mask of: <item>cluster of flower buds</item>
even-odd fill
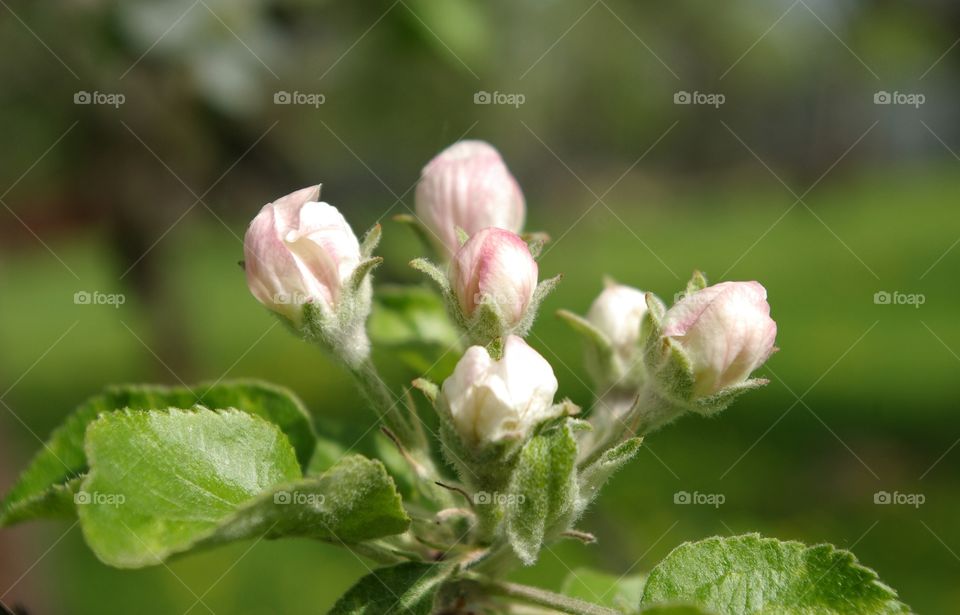
[[[726,282],[708,287],[702,274],[695,274],[683,296],[670,309],[653,294],[609,281],[584,317],[560,313],[586,340],[586,366],[596,385],[597,402],[588,422],[574,418],[580,409],[568,401],[555,402],[559,383],[548,361],[524,341],[545,295],[557,284],[559,276],[541,282],[536,258],[541,242],[520,236],[526,211],[522,192],[497,151],[485,142],[463,141],[445,150],[424,167],[417,191],[417,227],[429,238],[442,264],[418,258],[410,264],[433,278],[439,285],[450,313],[472,343],[441,387],[420,379],[416,384],[433,403],[440,420],[440,438],[445,456],[458,472],[462,489],[508,496],[477,499],[472,506],[476,542],[488,545],[507,544],[522,561],[532,563],[544,541],[570,529],[607,477],[637,452],[641,436],[688,411],[711,415],[727,406],[738,394],[767,382],[749,377],[775,351],[776,324],[771,318],[765,290],[758,282]],[[366,323],[371,307],[371,270],[382,260],[371,255],[381,233],[376,225],[361,243],[337,208],[319,201],[319,186],[297,191],[265,206],[249,227],[245,241],[245,266],[250,290],[259,301],[288,320],[299,333],[323,343],[358,374],[362,386],[375,390],[383,386],[370,361]],[[392,393],[382,390],[371,398],[386,418],[389,430],[422,479],[436,480],[423,430],[395,412]]]
[[[766,384],[767,380],[750,378],[751,373],[761,366],[775,350],[776,324],[771,317],[765,288],[757,282],[724,282],[708,287],[702,274],[696,273],[682,296],[669,310],[654,294],[611,283],[595,301],[586,318],[562,311],[560,315],[582,333],[586,341],[585,361],[598,389],[598,399],[610,398],[621,402],[621,406],[609,409],[619,421],[630,422],[629,430],[645,432],[657,428],[687,410],[707,415],[723,410],[741,393]]]
[[[530,244],[518,234],[523,228],[525,208],[522,192],[497,151],[487,143],[476,141],[462,141],[446,149],[424,167],[418,187],[416,207],[420,226],[437,247],[437,251],[446,263],[446,270],[426,259],[416,259],[410,264],[432,277],[441,286],[451,314],[472,342],[482,345],[501,342],[509,335],[525,336],[532,324],[541,301],[559,281],[559,276],[538,283],[539,272],[535,257],[541,241],[534,238]]]
[[[361,244],[342,214],[332,205],[319,201],[320,185],[299,190],[265,205],[249,226],[244,242],[244,266],[250,291],[262,304],[283,317],[302,335],[317,339],[327,345],[349,364],[357,365],[369,356],[369,343],[364,326],[371,307],[371,284],[369,274],[383,259],[371,256],[380,236],[379,226],[372,228]]]

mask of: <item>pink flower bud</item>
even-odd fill
[[[621,359],[628,361],[636,355],[639,339],[641,322],[648,309],[644,292],[628,286],[612,284],[606,287],[593,303],[587,315],[587,320],[606,336]]]
[[[524,438],[536,424],[558,415],[559,411],[553,402],[558,386],[552,367],[541,355],[516,336],[508,336],[505,341],[502,359],[494,361],[484,346],[471,346],[458,363],[453,373],[442,385],[442,392],[455,427],[464,442],[471,446],[497,442],[512,433]]]
[[[462,229],[471,236],[483,228],[496,227],[520,233],[525,217],[525,204],[522,192],[496,149],[487,142],[468,140],[458,142],[447,148],[433,159],[423,168],[416,192],[416,213],[441,253],[448,257],[453,255],[459,247],[457,228]]]
[[[493,303],[507,327],[512,327],[521,322],[536,290],[538,278],[538,267],[525,242],[517,234],[498,228],[486,228],[473,235],[456,253],[450,265],[449,276],[451,286],[463,315],[469,320],[479,305],[486,300]]]
[[[359,242],[345,219],[335,207],[318,201],[320,186],[314,186],[297,191],[264,206],[252,222],[246,234],[244,243],[245,267],[249,289],[262,304],[299,325],[302,319],[303,304],[310,302],[317,303],[328,309],[336,307],[344,285],[361,259]]]
[[[697,397],[709,396],[728,386],[739,384],[748,378],[750,374],[764,363],[773,351],[778,325],[771,319],[766,290],[758,281],[747,282],[725,282],[705,288],[683,298],[667,312],[663,321],[663,335],[672,338],[679,343],[691,361],[695,378],[694,393]]]

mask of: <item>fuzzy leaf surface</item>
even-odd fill
[[[78,517],[87,543],[101,560],[114,567],[135,568],[157,564],[178,553],[235,540],[303,536],[339,544],[359,542],[405,531],[409,523],[393,484],[380,463],[357,456],[348,457],[319,476],[304,479],[295,453],[286,436],[276,425],[243,411],[175,410],[162,411],[128,411],[105,414],[89,426],[85,445],[91,468],[78,491]]]
[[[83,475],[89,469],[83,446],[86,427],[102,413],[125,409],[142,410],[191,407],[198,404],[213,408],[235,408],[263,418],[278,425],[294,446],[301,467],[305,467],[312,456],[317,440],[311,418],[299,399],[286,389],[257,381],[244,380],[198,385],[192,388],[139,385],[114,386],[86,400],[54,431],[11,489],[0,506],[0,527],[31,519],[44,518],[68,518],[74,515],[73,507],[63,504],[72,502],[72,492],[68,494],[67,483]]]
[[[785,542],[752,534],[727,538],[716,537],[680,545],[652,570],[647,580],[641,605],[647,606],[665,603],[692,603],[720,615],[769,615],[785,613],[804,615],[836,615],[854,613],[865,615],[909,613],[909,608],[898,600],[896,592],[879,581],[875,571],[860,565],[852,553],[827,545],[807,546],[798,542]]]

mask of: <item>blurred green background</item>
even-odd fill
[[[488,140],[498,147],[526,191],[530,228],[553,236],[540,264],[543,275],[566,274],[561,287],[548,301],[529,341],[554,364],[563,393],[584,406],[591,401],[577,338],[552,315],[562,307],[585,313],[605,274],[670,299],[696,267],[713,280],[758,279],[768,288],[781,350],[761,372],[773,382],[715,419],[686,418],[650,438],[638,460],[616,478],[581,524],[599,538],[598,545],[559,544],[515,579],[557,589],[570,569],[589,564],[614,573],[647,570],[681,541],[748,531],[851,548],[920,613],[953,613],[960,602],[958,408],[960,185],[958,94],[960,6],[945,2],[737,0],[715,5],[693,2],[396,0],[357,2],[84,0],[50,5],[7,1],[0,10],[0,122],[6,139],[0,157],[0,490],[6,491],[46,435],[74,406],[107,383],[150,381],[172,383],[252,375],[290,386],[308,402],[324,431],[369,452],[376,450],[368,414],[340,368],[288,333],[248,295],[239,266],[245,225],[265,202],[310,183],[323,182],[323,197],[343,210],[357,232],[380,220],[385,224],[379,284],[421,282],[405,264],[421,250],[409,231],[390,219],[413,208],[411,189],[424,162],[462,136]],[[331,546],[300,541],[244,543],[176,560],[166,567],[121,572],[99,564],[70,524],[42,523],[0,531],[0,599],[37,613],[320,613],[367,570],[363,562]],[[378,357],[398,387],[419,373],[401,366],[396,349],[379,349]],[[673,504],[678,491],[724,494],[720,508]],[[78,291],[125,294],[121,307],[74,304]],[[925,495],[921,507],[874,504],[880,491]],[[875,303],[877,292],[923,295],[920,306]],[[678,104],[684,93],[723,94],[722,105]],[[920,93],[923,105],[898,104]]]

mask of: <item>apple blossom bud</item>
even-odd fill
[[[457,228],[461,229],[471,236],[483,228],[496,227],[519,233],[522,229],[525,216],[525,202],[520,188],[496,149],[484,141],[465,140],[455,143],[436,156],[423,168],[415,196],[416,214],[441,253],[446,259],[456,253],[460,245]]]
[[[693,394],[699,398],[712,395],[727,387],[744,382],[752,372],[764,363],[773,351],[777,328],[775,321],[771,319],[766,290],[758,281],[746,282],[724,282],[689,294],[667,311],[662,324],[662,336],[671,338],[680,345],[690,361],[694,377]]]
[[[454,426],[463,442],[473,448],[500,441],[509,436],[525,437],[535,425],[562,414],[562,407],[553,403],[558,383],[551,366],[541,355],[516,336],[509,336],[505,341],[502,357],[495,361],[484,346],[471,346],[458,363],[452,375],[443,382],[441,391]]]
[[[465,320],[469,320],[482,303],[490,303],[498,313],[505,329],[509,330],[522,322],[533,297],[538,279],[538,267],[526,243],[515,233],[497,228],[486,228],[476,233],[458,250],[450,264],[449,275],[450,286]]]
[[[626,362],[631,362],[637,353],[642,319],[648,310],[644,292],[628,286],[612,284],[606,287],[593,303],[587,315],[587,320],[607,337],[620,359]]]
[[[298,328],[302,322],[304,305],[311,302],[327,312],[336,308],[348,280],[361,261],[360,247],[357,238],[340,212],[334,206],[318,201],[320,186],[314,186],[296,191],[264,206],[249,227],[244,240],[245,270],[250,291],[263,305],[287,318]]]

